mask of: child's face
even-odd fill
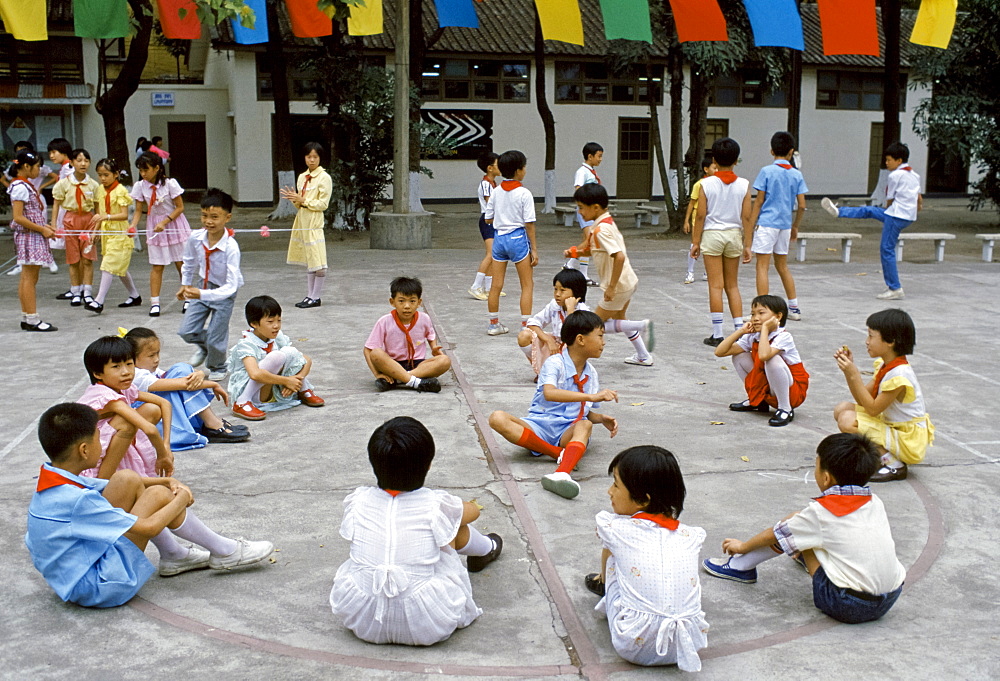
[[[587,157],[587,164],[593,167],[597,167],[601,164],[603,157],[603,151],[599,151],[593,154],[592,154]]]
[[[99,166],[97,169],[97,175],[100,182],[106,188],[111,186],[115,182],[116,178],[113,173],[103,166]]]
[[[524,179],[526,175],[526,171],[527,163],[525,166],[519,169],[514,173],[514,178],[509,178],[516,181],[520,181]]]
[[[589,334],[581,334],[576,337],[575,345],[582,348],[584,356],[589,359],[600,357],[603,352],[605,341],[604,337],[605,333],[604,326],[593,329]]]
[[[613,482],[607,491],[610,498],[613,511],[617,514],[630,516],[642,511],[648,506],[648,502],[644,504],[639,504],[632,498],[630,493],[621,480],[616,466],[613,472]]]
[[[91,160],[87,158],[82,153],[77,155],[78,156],[70,161],[72,165],[78,175],[83,175],[87,173],[91,164]]]
[[[50,150],[48,153],[49,158],[52,162],[60,164],[60,165],[69,160],[66,155],[56,150]]]
[[[95,428],[94,432],[89,439],[78,442],[74,447],[79,454],[83,464],[88,468],[92,468],[97,465],[103,453],[100,437],[100,432],[99,428]]]
[[[893,171],[903,165],[903,160],[887,155],[885,157],[885,163],[886,167],[889,171]]]
[[[281,315],[275,315],[273,316],[266,316],[257,322],[251,323],[251,327],[257,337],[263,340],[274,340],[277,336],[281,329]]]
[[[220,235],[225,229],[232,216],[230,212],[225,211],[222,207],[216,206],[201,209],[201,220],[202,224],[212,236]]]
[[[422,299],[416,295],[408,295],[400,292],[389,299],[390,304],[396,311],[401,321],[408,322],[411,320],[414,314],[422,304]]]
[[[158,175],[159,167],[154,165],[151,165],[140,168],[139,171],[140,177],[148,182],[153,183]]]
[[[713,161],[709,166],[703,167],[703,171],[706,176],[713,176],[718,170],[717,164]]]
[[[95,373],[94,377],[103,384],[117,392],[121,392],[130,387],[134,377],[134,371],[135,365],[132,359],[118,362],[112,361],[107,362],[101,373]]]
[[[780,317],[777,313],[762,305],[756,304],[752,306],[751,313],[751,319],[753,326],[755,332],[759,332],[765,322],[771,319],[776,319],[780,321]]]
[[[566,300],[569,298],[574,297],[574,292],[569,288],[565,287],[559,282],[555,282],[553,289],[553,296],[556,301],[564,311],[566,308]]]
[[[316,169],[320,166],[321,159],[319,155],[316,151],[311,151],[305,156],[305,160],[308,170],[312,171]]]
[[[489,167],[488,165],[487,174],[491,176],[499,176],[500,172],[498,166],[498,158]]]
[[[149,339],[143,342],[138,349],[135,361],[135,366],[152,372],[157,370],[160,359],[160,340],[155,339]]]
[[[871,328],[867,329],[866,347],[870,357],[883,357],[894,352],[894,344],[885,342],[882,337],[880,332]]]
[[[20,175],[28,179],[33,179],[38,177],[40,172],[41,164],[37,163],[32,166],[22,166],[18,173]]]
[[[606,211],[606,209],[598,204],[587,205],[577,201],[576,204],[581,217],[586,221],[592,221],[594,220]]]

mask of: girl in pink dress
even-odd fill
[[[133,186],[131,196],[136,202],[136,210],[131,221],[131,228],[137,228],[144,206],[147,213],[146,231],[148,256],[151,265],[150,280],[151,305],[149,315],[157,318],[160,314],[160,294],[164,267],[172,263],[180,275],[185,244],[191,232],[190,226],[184,214],[183,190],[175,179],[167,178],[162,159],[155,153],[145,152],[139,158],[136,164],[142,179]]]
[[[28,151],[20,151],[10,168],[9,175],[13,178],[8,189],[13,211],[11,226],[13,230],[17,262],[21,269],[18,291],[22,310],[21,330],[49,332],[58,330],[54,325],[41,321],[36,308],[36,288],[40,267],[54,263],[47,240],[56,233],[47,222],[45,199],[31,182],[39,175],[41,164],[38,156]]]

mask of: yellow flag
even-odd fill
[[[543,38],[547,40],[554,40],[579,45],[584,45],[584,39],[582,21],[578,0],[534,0],[538,11],[542,30]]]
[[[946,49],[950,41],[956,20],[957,0],[922,0],[910,40],[913,43],[942,49]]]
[[[44,41],[48,39],[47,28],[46,0],[0,0],[0,17],[3,21],[5,31],[11,34],[15,39],[25,41]]]
[[[349,35],[355,36],[374,35],[383,33],[383,7],[382,0],[364,0],[364,5],[355,5],[351,7],[348,22],[348,29]]]

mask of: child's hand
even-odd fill
[[[438,356],[442,354],[443,350],[442,346],[436,344],[431,346],[432,356]]]
[[[602,419],[601,423],[608,429],[610,433],[610,437],[613,438],[617,435],[618,431],[618,423],[616,418],[610,416],[602,415]]]
[[[689,234],[691,231],[691,227],[689,221],[685,221],[682,229],[685,234]]]
[[[107,219],[106,215],[101,214],[97,213],[99,214],[94,214],[89,222],[89,227],[93,228],[94,227],[102,222]]]
[[[745,553],[743,542],[731,538],[723,539],[722,546],[723,552],[729,555],[741,554]]]
[[[194,503],[194,499],[193,494],[189,487],[180,482],[174,478],[170,478],[167,484],[168,488],[177,496],[185,493],[189,499],[186,505],[189,506]]]
[[[573,256],[571,250],[573,250],[568,248],[563,250],[563,257],[570,258],[574,257]]]
[[[47,225],[41,225],[40,233],[47,239],[52,238],[56,236],[56,231]]]
[[[229,397],[227,392],[220,386],[217,383],[212,389],[215,396],[217,400],[223,401],[224,405],[229,406]]]
[[[571,313],[575,311],[579,301],[576,297],[570,297],[566,298],[564,302],[567,313]]]
[[[751,248],[748,246],[743,249],[742,264],[749,264],[752,260]]]
[[[169,444],[165,442],[165,451],[157,455],[155,466],[156,473],[161,477],[171,477],[174,469],[174,460],[172,452],[169,449]]]
[[[852,369],[857,372],[857,368],[854,363],[851,351],[844,346],[842,349],[835,352],[834,357],[840,370],[846,374],[852,371]]]
[[[763,323],[762,327],[762,331],[765,335],[769,335],[773,331],[777,330],[779,322],[778,318],[774,317],[767,320]]]
[[[545,341],[547,347],[551,355],[555,355],[559,354],[560,348],[560,341],[553,336],[549,335]]]
[[[618,402],[618,396],[616,391],[609,389],[603,389],[597,393],[590,395],[590,401],[594,402],[613,401]]]
[[[612,302],[616,294],[616,285],[609,285],[605,290],[603,296],[603,300],[606,302]]]
[[[747,319],[740,328],[739,331],[741,335],[746,335],[754,333],[754,324],[752,319]]]
[[[537,252],[538,251],[532,250],[529,257],[529,262],[531,267],[537,267],[539,260]]]
[[[692,244],[691,248],[689,252],[691,258],[696,259],[700,256],[700,244]]]
[[[205,378],[205,373],[199,370],[195,370],[186,378],[186,390],[191,391],[195,391],[201,389]]]
[[[302,378],[294,375],[293,376],[283,377],[282,386],[292,392],[298,392],[302,390]]]
[[[159,222],[154,226],[154,232],[159,233],[164,231],[166,227],[169,222],[168,220],[163,220]]]

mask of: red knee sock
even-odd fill
[[[544,441],[528,428],[524,428],[524,430],[516,444],[538,453],[544,454],[558,460],[561,449]]]
[[[560,472],[571,473],[586,451],[587,445],[579,441],[570,441],[567,445],[562,455],[562,460],[557,467],[556,472]]]

